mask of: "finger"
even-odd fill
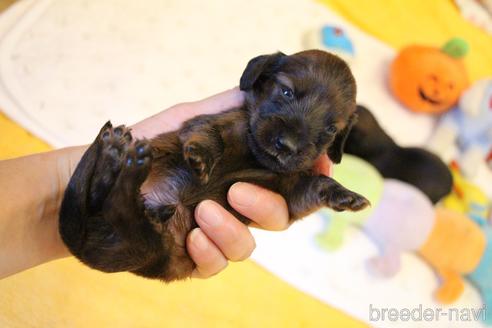
[[[323,154],[315,161],[314,166],[314,172],[317,174],[321,174],[326,176],[331,177],[333,173],[333,164],[331,160],[329,158],[327,154]]]
[[[195,212],[195,217],[198,224],[207,237],[216,245],[226,258],[232,261],[240,261],[248,258],[251,254],[255,247],[255,241],[249,229],[221,206],[217,203],[210,200],[206,200],[199,204]]]
[[[195,116],[202,114],[211,114],[220,112],[232,108],[241,106],[244,100],[244,93],[236,87],[231,89],[207,98],[199,101],[179,104],[150,117],[132,126],[133,134],[136,138],[151,138],[161,133],[172,131],[178,129],[183,122]]]
[[[237,182],[229,189],[228,196],[228,201],[233,208],[241,214],[251,219],[258,226],[267,230],[283,230],[287,228],[289,224],[288,222],[289,218],[288,209],[286,202],[282,196],[266,189],[247,183]]]
[[[212,241],[210,241],[200,228],[196,228],[187,236],[187,249],[190,256],[195,263],[196,267],[192,274],[192,277],[205,278],[211,277],[221,271],[227,266],[228,262],[226,258]]]

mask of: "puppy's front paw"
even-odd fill
[[[322,198],[324,201],[326,206],[336,211],[343,211],[347,210],[354,211],[358,211],[363,209],[370,205],[370,202],[364,197],[341,186],[334,186],[322,192]]]
[[[209,179],[216,162],[214,158],[206,148],[197,143],[193,142],[189,142],[184,145],[183,153],[186,161],[195,174],[199,179],[202,184],[207,183]]]

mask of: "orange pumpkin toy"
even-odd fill
[[[407,107],[416,112],[434,114],[445,112],[456,104],[461,94],[468,86],[468,79],[465,67],[461,58],[468,52],[468,47],[465,41],[456,38],[449,41],[440,49],[426,46],[414,45],[402,49],[393,62],[390,69],[389,83],[391,90],[397,99]]]

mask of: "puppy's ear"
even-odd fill
[[[280,62],[282,58],[286,56],[286,55],[280,52],[269,55],[264,55],[258,56],[250,60],[247,65],[240,79],[240,90],[246,91],[252,89],[254,85],[260,78],[263,74],[274,73]]]
[[[357,122],[358,115],[354,112],[349,118],[348,123],[344,129],[338,132],[333,142],[328,150],[328,155],[331,161],[337,164],[341,162],[341,159],[343,154],[345,143],[347,139],[352,128]]]

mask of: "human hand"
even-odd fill
[[[188,253],[197,265],[192,277],[207,278],[216,274],[224,269],[230,261],[241,261],[247,259],[255,249],[255,241],[249,229],[217,203],[209,199],[199,204],[195,211],[195,218],[199,226],[188,235],[187,242]],[[278,194],[252,184],[237,182],[229,189],[228,196],[229,203],[236,211],[252,220],[251,226],[267,230],[278,231],[286,229],[289,225],[289,216],[287,204],[283,197]],[[325,154],[316,162],[315,169],[319,174],[331,175],[331,162]]]

